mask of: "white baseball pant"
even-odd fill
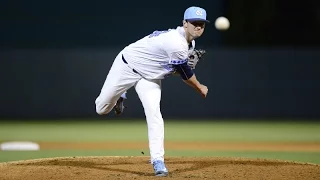
[[[120,96],[133,86],[135,87],[135,89],[144,108],[148,128],[149,150],[150,150],[151,162],[156,160],[160,160],[164,161],[164,124],[160,109],[161,91],[161,80],[149,80],[145,79],[135,72],[133,70],[129,65],[123,62],[122,57],[122,53],[121,51],[115,59],[113,64],[107,76],[99,96],[95,99],[96,108],[96,112],[101,115],[107,114],[112,110]]]

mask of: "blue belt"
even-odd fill
[[[122,59],[125,64],[128,64],[123,55],[122,54]],[[134,69],[132,69],[134,73],[138,73],[137,74],[139,73]]]

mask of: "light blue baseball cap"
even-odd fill
[[[191,21],[189,22],[196,21],[204,21],[209,23],[210,21],[209,22],[206,18],[207,14],[205,9],[198,7],[193,6],[188,8],[185,11],[184,16],[184,20]]]

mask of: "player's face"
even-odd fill
[[[201,21],[194,21],[192,22],[187,22],[187,29],[190,34],[193,38],[197,38],[201,36],[203,34],[205,26],[205,22]]]

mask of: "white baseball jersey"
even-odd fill
[[[185,37],[185,32],[182,26],[175,29],[171,29],[164,31],[155,31],[151,34],[131,44],[124,48],[123,52],[123,56],[128,63],[129,66],[135,70],[142,76],[147,79],[162,79],[174,72],[173,64],[181,64],[186,62],[189,54],[195,47],[195,41],[192,41],[190,49]]]

